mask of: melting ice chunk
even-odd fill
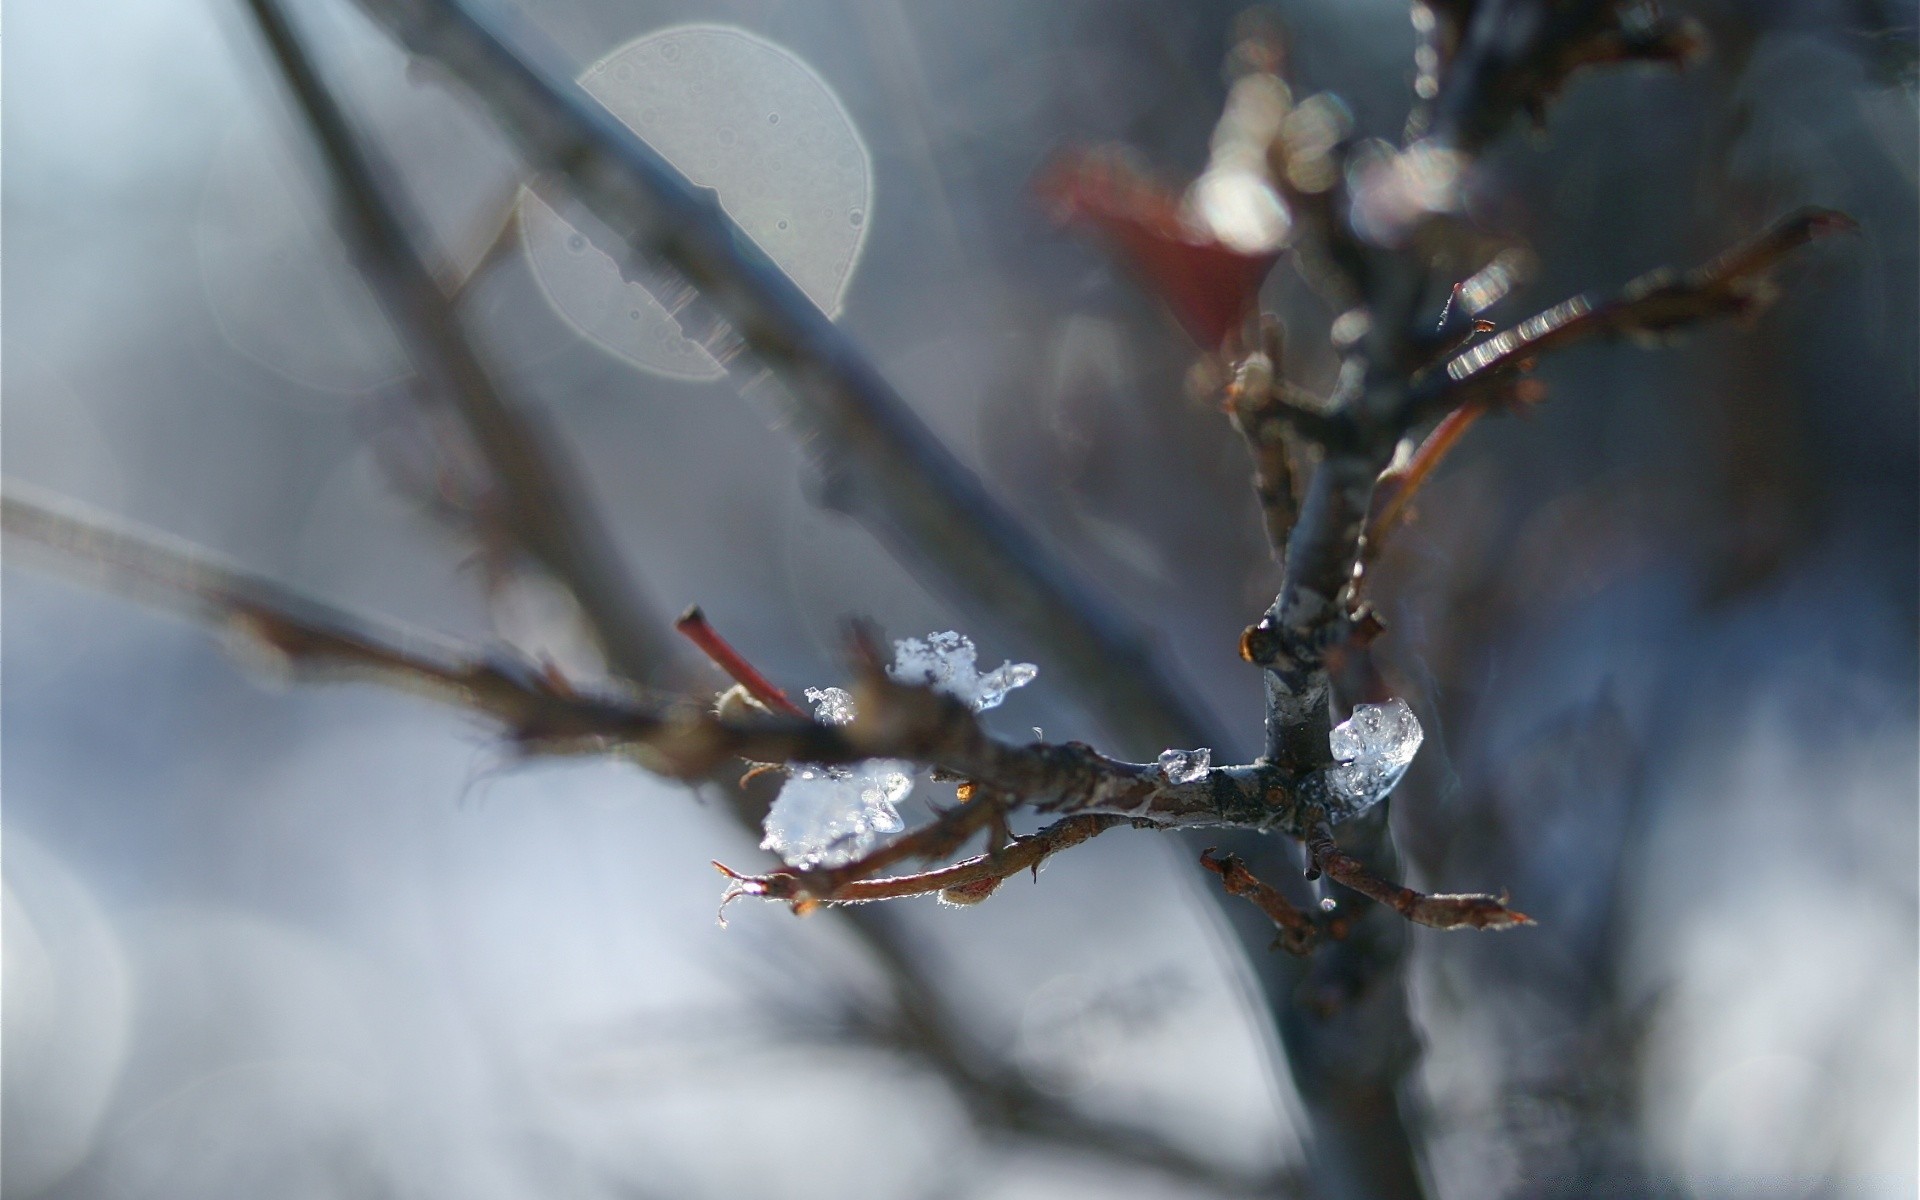
[[[813,705],[815,718],[822,723],[834,725],[850,724],[856,717],[856,707],[852,696],[847,690],[835,687],[810,688],[804,690],[804,698]]]
[[[1203,747],[1193,750],[1167,749],[1158,756],[1158,763],[1161,771],[1170,782],[1178,784],[1192,782],[1204,776],[1211,767],[1211,749]]]
[[[1330,749],[1338,764],[1327,771],[1329,818],[1336,823],[1356,816],[1384,799],[1403,776],[1423,740],[1423,730],[1407,703],[1396,698],[1384,704],[1357,704],[1349,719],[1331,730]]]
[[[851,769],[805,765],[793,770],[765,818],[763,848],[773,851],[791,866],[803,869],[839,866],[859,858],[873,848],[882,834],[898,831],[904,826],[895,806],[909,794],[913,784],[911,764],[893,760],[868,760]]]
[[[895,641],[895,660],[888,674],[899,682],[923,684],[961,700],[978,712],[999,706],[1010,691],[1034,680],[1039,669],[1033,664],[1007,662],[983,675],[977,667],[977,649],[970,639],[954,631],[931,633],[926,639],[910,638]]]

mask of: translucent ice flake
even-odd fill
[[[1192,782],[1204,776],[1211,767],[1211,749],[1205,747],[1193,750],[1167,749],[1158,756],[1158,763],[1161,771],[1170,782],[1178,784]]]
[[[1338,822],[1358,815],[1384,799],[1403,776],[1424,738],[1422,728],[1409,706],[1398,698],[1383,704],[1358,704],[1349,719],[1332,729],[1329,746],[1338,764],[1327,771],[1329,819]]]
[[[978,712],[1001,705],[1007,693],[1034,680],[1038,669],[1034,664],[1007,662],[983,676],[977,668],[977,649],[970,639],[954,631],[934,633],[923,639],[911,638],[895,641],[895,660],[888,674],[897,681],[926,685],[964,701]]]
[[[895,806],[912,790],[911,764],[893,760],[869,760],[851,768],[803,766],[794,769],[765,817],[763,848],[773,851],[791,866],[804,869],[840,866],[859,858],[873,848],[882,834],[898,831],[904,826]]]
[[[815,719],[826,724],[837,725],[850,724],[856,717],[856,708],[852,695],[844,689],[834,687],[805,689],[804,698],[813,706]]]

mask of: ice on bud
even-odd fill
[[[926,639],[910,638],[895,641],[895,660],[888,673],[893,679],[905,683],[922,684],[961,700],[977,712],[999,706],[1011,690],[1026,685],[1036,677],[1038,669],[1034,664],[1007,662],[983,675],[977,667],[977,649],[970,639],[954,631],[931,633]]]
[[[1192,782],[1204,776],[1211,767],[1211,749],[1203,747],[1195,750],[1167,749],[1158,756],[1158,763],[1161,771],[1170,782],[1178,784]]]
[[[791,866],[802,869],[825,868],[843,865],[871,852],[882,834],[898,831],[904,826],[895,806],[910,793],[913,783],[911,763],[875,759],[848,768],[805,765],[793,770],[765,817],[763,848],[773,851]]]
[[[1330,731],[1330,748],[1338,764],[1327,770],[1329,819],[1338,822],[1359,815],[1386,797],[1403,776],[1424,738],[1422,728],[1409,706],[1397,697],[1384,704],[1357,704],[1349,718]]]
[[[804,698],[813,706],[815,718],[822,723],[833,725],[843,725],[851,723],[857,715],[854,699],[848,690],[835,687],[810,688],[804,690]]]

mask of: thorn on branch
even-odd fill
[[[1769,273],[1792,251],[1820,237],[1859,229],[1853,218],[1836,210],[1808,207],[1786,216],[1757,236],[1689,272],[1655,271],[1628,285],[1617,300],[1597,304],[1583,296],[1575,297],[1472,347],[1447,362],[1439,387],[1485,381],[1522,366],[1538,355],[1599,336],[1630,336],[1656,340],[1668,338],[1695,324],[1720,317],[1752,317],[1776,295]]]

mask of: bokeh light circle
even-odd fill
[[[655,32],[622,46],[583,72],[582,86],[699,186],[714,189],[724,210],[826,314],[837,315],[871,222],[871,163],[853,121],[823,79],[791,53],[737,27],[684,24]],[[615,263],[547,203],[528,193],[521,204],[521,230],[532,271],[555,309],[572,327],[605,349],[650,372],[688,380],[718,379],[723,370],[703,349],[686,339],[646,285],[624,279]]]

